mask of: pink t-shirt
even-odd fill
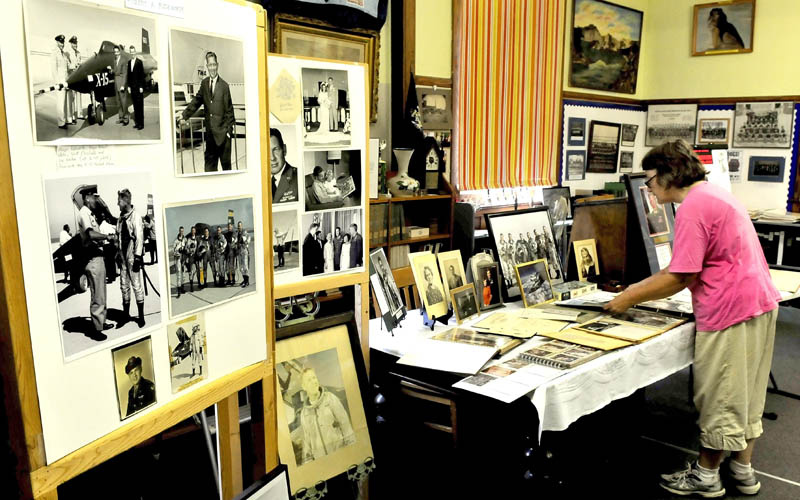
[[[753,225],[745,209],[731,194],[716,186],[705,182],[690,189],[676,215],[673,255],[668,271],[675,273],[699,273],[697,278],[690,287],[698,331],[718,331],[777,308],[780,295],[773,284],[765,258]]]

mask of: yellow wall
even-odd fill
[[[451,78],[452,66],[452,0],[425,0],[416,2],[415,33],[415,74],[433,77]]]
[[[762,0],[756,2],[753,53],[691,57],[693,4],[700,3],[696,0],[650,0],[644,16],[654,21],[647,25],[647,45],[644,49],[645,64],[640,66],[640,79],[646,86],[644,91],[648,99],[672,98],[757,96],[772,95],[800,95],[800,67],[797,63],[797,50],[800,45],[800,3],[796,0]],[[736,26],[741,31],[748,28]]]

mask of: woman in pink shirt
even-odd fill
[[[772,283],[768,267],[754,228],[745,209],[730,193],[705,181],[706,170],[685,141],[675,141],[653,148],[641,162],[647,177],[645,184],[660,204],[672,202],[681,204],[676,217],[672,259],[668,268],[630,287],[605,307],[612,312],[621,312],[638,303],[669,296],[687,287],[691,290],[697,331],[694,358],[694,402],[699,411],[700,443],[699,460],[685,470],[662,476],[661,486],[674,494],[682,495],[695,494],[708,498],[726,495],[718,473],[725,451],[731,451],[731,458],[724,470],[731,478],[731,483],[743,494],[756,494],[761,487],[750,464],[755,441],[763,432],[761,423],[772,356],[780,295]]]

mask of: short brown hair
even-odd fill
[[[687,187],[698,181],[704,180],[708,173],[699,159],[688,144],[682,140],[667,142],[651,149],[642,160],[642,170],[655,170],[658,176],[656,180],[664,188],[674,187],[679,188]]]

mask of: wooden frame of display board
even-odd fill
[[[357,293],[360,297],[360,314],[356,313],[356,318],[360,318],[361,347],[368,373],[369,373],[369,306],[370,302],[369,273],[369,251],[368,238],[364,238],[364,268],[361,272],[341,273],[315,278],[303,278],[295,282],[275,285],[273,291],[274,300],[347,286],[358,286]],[[370,89],[370,82],[369,65],[362,63],[353,63],[316,58],[271,53],[267,56],[321,63],[330,63],[339,68],[348,66],[361,67],[364,72],[364,89]],[[364,121],[364,160],[361,165],[363,178],[362,185],[368,188],[369,184],[369,135],[370,123],[369,119],[370,99],[371,93],[365,92],[364,97],[365,116]],[[364,228],[369,228],[369,199],[367,189],[362,189],[362,200],[361,207],[364,212]],[[302,245],[302,237],[298,243]]]
[[[263,391],[264,449],[256,451],[266,471],[278,466],[274,355],[275,350],[273,297],[271,288],[272,252],[264,252],[264,300],[266,328],[266,359],[224,375],[180,397],[166,403],[49,464],[46,460],[42,420],[36,379],[20,243],[14,236],[19,233],[7,122],[5,91],[2,72],[0,67],[0,209],[4,215],[0,220],[0,355],[5,407],[8,418],[11,448],[17,460],[16,474],[20,491],[25,498],[57,500],[57,486],[135,446],[216,403],[222,499],[232,498],[243,489],[242,480],[238,393],[242,389],[260,381]],[[242,0],[219,0],[255,10],[258,69],[258,114],[261,124],[267,121],[266,55],[268,43],[266,12],[262,7]],[[271,190],[262,183],[261,196],[262,223],[265,228],[271,227]],[[259,142],[262,156],[268,149],[268,138],[265,127],[260,127]],[[271,236],[269,231],[263,231],[262,244],[269,248]]]

